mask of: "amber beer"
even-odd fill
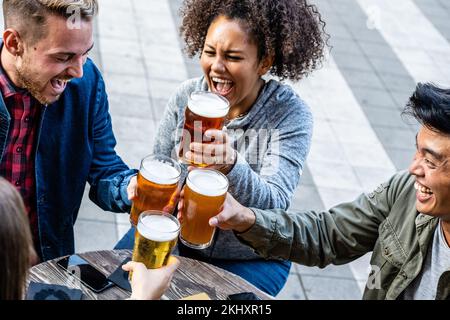
[[[185,110],[185,117],[184,128],[179,151],[179,157],[181,162],[182,162],[200,167],[205,167],[206,165],[202,163],[196,163],[186,158],[185,155],[189,150],[190,143],[194,142],[207,143],[212,143],[208,139],[204,140],[204,134],[207,130],[212,129],[222,130],[224,124],[225,118],[229,111],[230,106],[228,100],[217,94],[205,91],[196,91],[191,94],[189,99],[187,108]]]
[[[175,161],[167,157],[160,155],[150,155],[142,160],[140,170],[137,177],[137,189],[138,197],[133,202],[130,217],[130,221],[133,226],[137,225],[139,214],[144,211],[151,210],[167,211],[175,206],[175,198],[181,171],[179,164]]]
[[[226,177],[218,171],[209,169],[197,169],[190,172],[188,176],[184,193],[184,204],[182,212],[182,224],[180,240],[184,244],[189,247],[196,249],[203,249],[208,247],[211,243],[215,232],[215,228],[209,226],[209,219],[218,214],[223,206],[228,188],[228,181]]]
[[[155,269],[167,265],[168,260],[172,251],[176,244],[180,229],[180,225],[177,219],[170,214],[159,211],[144,211],[139,217],[132,258],[132,261],[144,263],[148,269]]]

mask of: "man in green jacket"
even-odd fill
[[[373,250],[371,261],[372,270],[364,292],[364,299],[450,299],[450,106],[450,90],[444,90],[430,84],[418,84],[404,112],[413,116],[420,122],[421,126],[416,138],[417,151],[408,171],[397,173],[388,182],[381,184],[373,193],[360,195],[355,201],[338,205],[325,212],[313,212],[289,213],[283,210],[261,210],[243,207],[228,194],[223,211],[210,220],[210,225],[225,229],[232,229],[240,240],[254,248],[257,253],[265,257],[287,259],[304,265],[324,267],[329,264],[346,264]]]

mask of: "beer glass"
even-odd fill
[[[182,243],[191,248],[198,249],[203,249],[208,247],[211,243],[215,232],[215,228],[209,225],[209,219],[218,214],[223,206],[228,188],[228,180],[225,175],[216,170],[208,169],[197,169],[191,171],[188,175],[184,192],[184,203],[182,211],[182,223],[180,239]]]
[[[189,147],[191,142],[210,143],[212,141],[205,141],[203,139],[205,131],[212,129],[222,130],[225,119],[229,111],[230,106],[227,99],[213,92],[201,91],[196,91],[190,94],[188,101],[188,105],[185,110],[185,118],[182,138],[179,149],[179,158],[181,162],[200,167],[204,167],[207,165],[202,163],[197,163],[186,158],[185,155],[190,149]]]
[[[176,244],[180,229],[179,221],[173,215],[158,211],[149,210],[142,213],[139,217],[132,257],[132,261],[143,263],[149,269],[159,268],[166,265],[172,251]],[[130,281],[132,276],[130,273]]]
[[[137,177],[137,189],[138,197],[133,202],[130,217],[130,221],[133,226],[137,225],[139,214],[144,211],[151,210],[167,211],[167,208],[174,208],[177,188],[181,173],[181,169],[178,163],[172,159],[168,157],[160,155],[151,155],[144,158],[141,163],[140,170]]]

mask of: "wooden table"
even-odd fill
[[[165,295],[169,300],[177,300],[192,295],[204,292],[213,300],[225,300],[227,295],[242,292],[253,292],[264,301],[274,299],[240,277],[233,274],[227,271],[206,263],[184,257],[177,257],[180,261],[180,265],[175,273],[169,289]],[[119,300],[128,298],[130,293],[116,286],[108,289],[98,294],[92,291],[83,285],[80,286],[73,277],[56,265],[57,258],[32,267],[27,281],[41,282],[42,283],[62,285],[72,288],[82,289],[83,293],[83,299],[96,300]],[[122,261],[131,256],[131,250],[116,250],[112,251],[100,251],[78,254],[107,276],[108,276],[119,266]]]

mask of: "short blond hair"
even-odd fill
[[[35,42],[41,39],[46,33],[44,29],[48,15],[54,15],[69,18],[76,9],[81,19],[89,21],[98,14],[99,7],[98,0],[3,0],[3,10],[5,29],[10,28],[14,28],[19,32],[21,37],[30,41]]]

